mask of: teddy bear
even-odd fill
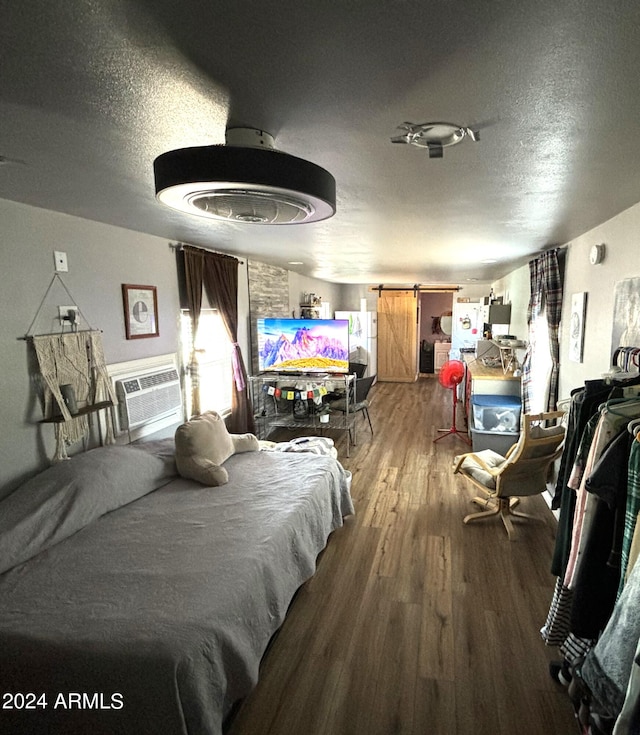
[[[228,482],[228,472],[222,465],[231,456],[238,453],[260,450],[257,437],[252,434],[230,434],[222,417],[216,411],[208,411],[179,426],[175,433],[175,460],[178,471],[181,476],[211,487],[223,485]]]

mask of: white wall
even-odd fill
[[[563,306],[561,348],[560,397],[568,397],[572,389],[583,384],[584,380],[597,378],[609,369],[613,351],[612,338],[614,291],[616,283],[627,278],[640,277],[640,203],[636,205],[571,242],[567,252],[565,290]],[[587,292],[587,309],[585,323],[584,358],[582,364],[569,360],[568,353],[571,295],[578,292]],[[606,244],[606,257],[601,264],[593,266],[589,261],[589,252],[592,246],[601,243]]]
[[[292,271],[288,271],[289,291],[289,300],[290,308],[289,317],[293,313],[296,319],[300,317],[300,305],[303,293],[315,293],[316,296],[321,297],[323,303],[328,303],[332,312],[330,316],[332,317],[334,311],[341,308],[338,304],[341,298],[341,290],[339,285],[322,281],[302,275]]]
[[[370,291],[370,286],[365,284],[357,285],[344,284],[340,287],[339,306],[337,303],[334,310],[347,311],[361,311],[361,300],[365,298],[366,304],[366,311],[377,311],[377,307],[378,293]]]
[[[22,478],[47,465],[54,448],[53,427],[37,423],[43,415],[29,381],[28,366],[28,343],[18,338],[26,334],[54,274],[53,250],[67,252],[69,272],[60,276],[91,327],[102,329],[106,362],[118,362],[175,352],[178,348],[178,318],[179,307],[174,256],[166,240],[10,202],[0,200],[0,221],[2,225],[2,287],[0,294],[3,318],[0,322],[0,374],[2,378],[1,422],[3,430],[0,440],[0,495],[6,492]],[[157,286],[159,313],[159,337],[126,341],[125,335],[121,289],[123,283]],[[56,280],[31,333],[43,333],[60,331],[56,305],[70,305],[70,297]]]
[[[572,389],[581,387],[585,380],[598,378],[609,369],[613,352],[612,335],[615,284],[625,279],[640,276],[640,203],[566,244],[564,296],[560,336],[560,356],[559,399],[568,398]],[[510,330],[520,338],[527,339],[526,313],[530,290],[528,265],[516,270],[493,284],[496,296],[504,295],[505,303],[512,303],[512,318]],[[569,361],[569,326],[572,293],[587,292],[587,306],[583,363]],[[603,263],[594,266],[589,263],[589,252],[593,244],[606,244],[607,252]]]
[[[520,339],[528,340],[528,327],[526,319],[530,293],[529,267],[527,265],[513,271],[503,278],[498,280],[492,284],[495,297],[503,297],[504,303],[512,305],[509,332]],[[520,359],[525,355],[519,354]]]
[[[0,497],[8,493],[22,480],[47,466],[54,451],[54,433],[51,426],[39,424],[42,412],[29,378],[27,341],[17,339],[27,332],[54,274],[53,250],[67,252],[69,272],[61,276],[73,299],[65,291],[64,287],[56,281],[30,333],[58,332],[61,326],[56,318],[58,305],[68,305],[75,301],[91,326],[102,330],[106,363],[124,362],[145,357],[179,352],[179,301],[174,253],[167,240],[0,199],[0,221],[2,225],[2,285],[0,296],[3,318],[0,323],[0,366],[1,384],[0,417],[3,430],[0,440]],[[157,286],[160,337],[127,341],[125,335],[121,289],[123,283]],[[239,341],[247,367],[250,371],[247,263],[243,258],[238,273]],[[291,274],[290,287],[292,306],[297,305],[302,292],[314,291],[330,302],[340,298],[340,286]]]

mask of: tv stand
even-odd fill
[[[267,371],[258,374],[255,378],[260,378],[264,379],[273,378],[280,380],[286,380],[290,378],[303,378],[310,381],[333,380],[343,380],[347,375],[343,373],[317,372],[291,371],[278,372]]]
[[[353,384],[355,379],[353,375],[322,376],[318,374],[310,374],[294,376],[290,373],[280,374],[267,373],[249,377],[254,416],[258,437],[265,440],[274,429],[283,428],[294,431],[301,429],[314,429],[322,436],[325,430],[345,431],[347,435],[347,443],[346,456],[349,457],[351,440],[356,414],[349,410]],[[345,395],[347,403],[347,413],[337,412],[331,413],[328,424],[321,422],[319,413],[311,413],[303,418],[293,416],[293,401],[302,399],[313,400],[308,395],[316,393],[323,396],[332,393]]]

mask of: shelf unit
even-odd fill
[[[300,315],[302,319],[319,319],[321,312],[321,303],[300,303]]]
[[[104,409],[114,407],[114,402],[107,400],[83,407],[74,413],[70,414],[72,419],[81,416],[90,414]],[[55,423],[61,423],[66,420],[62,414],[58,414],[50,417],[42,419],[38,422],[44,424]]]
[[[351,396],[355,389],[355,375],[321,377],[313,375],[294,376],[265,374],[249,377],[256,428],[259,438],[266,439],[273,430],[280,428],[293,431],[304,429],[317,431],[321,437],[325,431],[342,431],[347,433],[347,443],[346,456],[350,455],[351,432],[354,426],[355,415],[350,409]],[[346,412],[337,411],[331,412],[328,424],[321,422],[319,413],[314,412],[314,400],[307,395],[322,389],[326,389],[326,394],[337,393],[346,398]],[[294,416],[294,401],[306,401],[308,408],[307,416]],[[294,395],[293,400],[287,396],[291,391]],[[280,395],[275,394],[280,390]]]

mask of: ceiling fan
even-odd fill
[[[443,148],[455,145],[463,141],[465,137],[469,137],[473,142],[479,142],[480,134],[478,130],[448,122],[428,122],[419,124],[404,122],[396,128],[405,132],[390,138],[392,143],[408,144],[423,148],[427,148],[429,152],[429,158],[443,158]]]
[[[332,217],[336,210],[336,186],[334,177],[320,166],[277,150],[273,136],[262,130],[251,128],[227,128],[225,145],[214,145],[184,148],[169,151],[158,156],[154,161],[156,196],[159,201],[179,211],[234,223],[266,225],[284,225],[315,222]]]

